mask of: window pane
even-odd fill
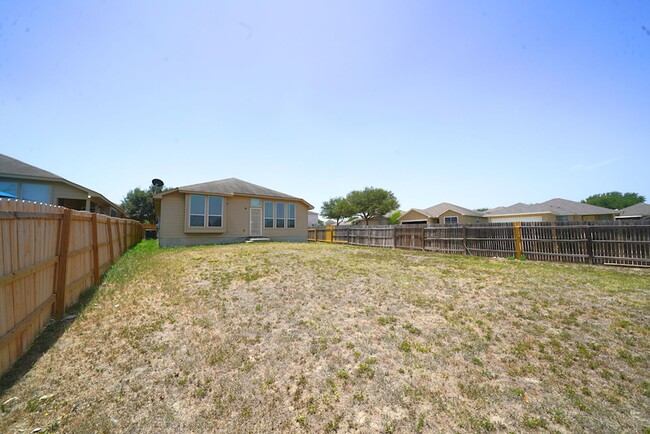
[[[284,217],[284,206],[285,204],[281,202],[280,202],[276,204],[276,218],[279,219],[283,219]]]
[[[295,219],[296,205],[292,203],[288,203],[290,204],[287,204],[287,217],[291,219]]]
[[[195,226],[202,227],[204,226],[204,216],[202,215],[191,215],[190,218],[190,226],[197,227]]]
[[[295,219],[288,219],[287,222],[287,228],[295,228]]]
[[[0,192],[5,193],[6,193],[15,197],[17,196],[17,183],[13,182],[6,182],[0,181]]]
[[[273,202],[265,202],[264,205],[264,212],[265,218],[268,218],[273,219]]]
[[[222,214],[222,197],[216,196],[210,196],[209,199],[209,215],[216,215],[221,216]]]
[[[261,200],[259,199],[252,198],[250,201],[250,206],[253,207],[261,207]]]
[[[51,197],[51,186],[44,184],[28,184],[24,183],[22,187],[22,199],[32,201],[39,202],[50,203]]]
[[[205,196],[201,195],[190,195],[190,214],[198,214],[202,215],[205,214]]]
[[[284,228],[284,219],[276,219],[276,228]]]
[[[214,227],[221,227],[222,225],[222,217],[220,216],[209,216],[208,223],[209,226]]]

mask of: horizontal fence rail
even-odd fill
[[[86,212],[76,211],[56,206],[23,201],[0,199],[0,375],[6,371],[26,350],[52,317],[62,318],[66,308],[75,303],[86,289],[99,284],[101,275],[129,248],[141,240],[143,236],[142,226],[139,222]]]
[[[442,253],[471,255],[475,256],[527,258],[533,260],[612,265],[650,266],[650,221],[643,220],[635,222],[604,221],[590,222],[518,223],[471,224],[467,225],[406,225],[384,226],[330,226],[309,229],[308,241],[344,243],[355,245],[428,251]]]

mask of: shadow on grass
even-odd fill
[[[0,395],[2,395],[24,377],[36,363],[58,340],[69,326],[73,324],[76,319],[92,301],[100,286],[96,286],[90,288],[81,294],[79,301],[67,309],[63,319],[58,321],[51,319],[43,330],[36,338],[29,348],[0,379]]]

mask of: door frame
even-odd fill
[[[263,211],[261,207],[252,207],[250,208],[249,209],[249,236],[253,237],[254,236],[262,236],[263,234]],[[260,222],[259,228],[260,226],[259,234],[253,234],[252,231],[253,222],[253,218],[252,214],[253,210],[255,210],[259,211],[259,224]]]

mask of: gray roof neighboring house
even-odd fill
[[[226,179],[218,180],[208,182],[184,186],[172,189],[154,196],[158,198],[173,192],[190,193],[208,193],[226,196],[233,196],[237,195],[241,196],[262,197],[266,197],[276,199],[289,199],[302,202],[310,209],[315,208],[303,199],[299,198],[274,190],[235,178],[230,178]]]
[[[411,209],[432,218],[439,218],[439,216],[450,210],[464,216],[483,217],[483,213],[467,209],[450,203],[443,202],[425,209]]]
[[[121,212],[124,212],[121,207],[109,200],[99,193],[78,184],[72,182],[60,176],[48,171],[44,170],[3,154],[0,154],[0,177],[23,179],[27,180],[44,181],[58,182],[72,186],[80,190],[87,192],[89,196],[100,198]]]
[[[486,217],[505,215],[513,215],[532,214],[551,213],[557,215],[600,215],[619,214],[617,211],[580,202],[576,202],[560,198],[556,198],[537,204],[527,204],[519,203],[506,207],[501,207],[489,210],[485,214]]]
[[[650,217],[650,204],[644,203],[639,203],[619,210],[620,214],[617,218],[620,219],[631,218],[635,218]]]

